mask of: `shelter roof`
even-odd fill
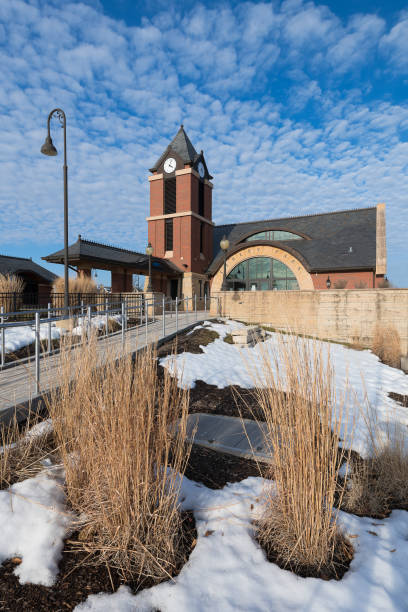
[[[68,261],[70,265],[77,265],[81,263],[94,263],[96,268],[98,263],[108,268],[118,266],[125,267],[130,270],[134,269],[136,274],[139,270],[142,273],[148,270],[148,256],[145,254],[110,245],[84,239],[79,235],[77,241],[68,247]],[[168,260],[152,256],[152,265],[153,271],[158,270],[163,273],[175,275],[181,274],[181,272],[173,263]],[[41,258],[49,262],[63,264],[64,262],[64,249]]]
[[[39,277],[50,283],[52,283],[58,276],[47,269],[33,262],[31,258],[24,258],[4,255],[0,255],[0,273],[6,275],[16,275],[29,272],[35,274]]]

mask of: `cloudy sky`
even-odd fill
[[[389,278],[398,286],[408,286],[408,103],[408,12],[406,2],[361,0],[319,3],[288,0],[281,2],[175,2],[159,0],[91,0],[82,2],[55,0],[0,0],[0,253],[32,257],[41,264],[41,257],[63,246],[62,156],[47,158],[40,154],[49,111],[58,105],[66,111],[68,124],[70,243],[81,233],[85,237],[137,250],[145,249],[147,231],[145,218],[148,213],[148,170],[183,124],[197,150],[203,149],[210,172],[214,175],[214,222],[221,223],[349,209],[386,202]],[[62,153],[62,131],[55,120],[52,125],[54,143]]]

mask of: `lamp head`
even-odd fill
[[[326,281],[326,285],[327,289],[330,289],[331,285],[331,280],[329,276],[328,276]]]
[[[153,254],[153,248],[150,242],[149,242],[146,248],[146,253],[149,257],[150,256]]]
[[[42,153],[47,156],[55,156],[58,154],[57,150],[53,144],[51,137],[48,135],[46,138],[44,143],[41,148],[41,153]]]
[[[229,241],[226,237],[225,234],[220,242],[220,246],[223,251],[227,251],[229,247]]]

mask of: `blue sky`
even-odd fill
[[[408,11],[402,1],[306,2],[295,0],[280,2],[217,2],[195,3],[162,1],[96,0],[87,1],[0,0],[0,253],[39,258],[63,246],[62,157],[46,158],[38,152],[44,139],[47,113],[57,105],[64,109],[68,117],[70,243],[81,233],[84,237],[144,251],[147,236],[148,170],[183,123],[196,149],[204,149],[209,170],[214,175],[213,212],[215,222],[241,221],[363,207],[386,201],[389,278],[398,286],[408,286],[407,216],[408,170]],[[54,142],[62,152],[62,133],[56,121],[52,126]]]

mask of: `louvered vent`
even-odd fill
[[[165,180],[164,185],[164,214],[172,214],[176,212],[176,179],[175,177],[169,178]]]

